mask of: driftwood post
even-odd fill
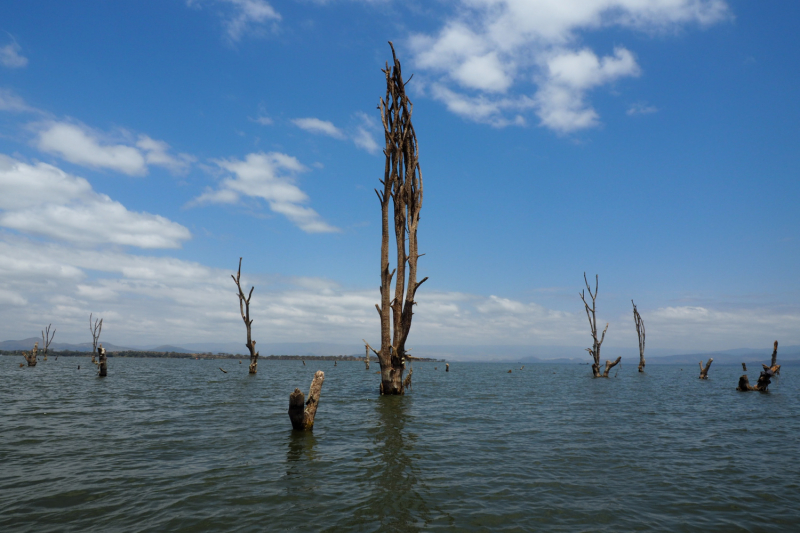
[[[241,267],[242,259],[240,256],[239,267],[236,276],[231,275],[238,289],[238,293],[240,305],[240,313],[246,326],[247,336],[247,341],[246,346],[250,353],[250,357],[249,374],[253,374],[257,373],[257,368],[259,353],[255,351],[255,347],[256,341],[251,339],[251,326],[253,321],[250,317],[249,306],[254,288],[252,286],[247,297],[245,296],[240,283]]]
[[[449,363],[446,363],[446,372],[449,372]]]
[[[645,360],[644,356],[645,346],[645,329],[643,321],[633,300],[631,300],[633,305],[633,313],[638,339],[639,343],[640,359],[638,370],[639,372],[643,372],[645,367]]]
[[[23,352],[23,356],[26,362],[28,367],[35,367],[37,363],[38,342],[36,342],[31,352]]]
[[[97,347],[98,359],[98,366],[99,370],[98,375],[100,377],[107,377],[107,360],[106,351],[101,344]]]
[[[324,372],[317,371],[312,381],[307,401],[298,387],[289,396],[289,408],[288,413],[294,430],[312,431],[322,386],[324,381]]]
[[[745,374],[740,377],[737,389],[739,391],[751,391],[768,392],[768,387],[771,382],[771,378],[780,373],[780,366],[776,363],[777,355],[778,342],[777,339],[774,343],[774,349],[772,355],[770,366],[761,364],[764,370],[760,373],[756,386],[750,385],[748,376]]]
[[[699,380],[700,379],[706,379],[708,378],[707,374],[710,367],[713,361],[713,358],[709,358],[708,362],[707,363],[704,368],[703,361],[699,362],[700,370]]]
[[[365,348],[366,355],[365,356],[365,364],[366,370],[370,370],[370,349],[368,345],[366,345]]]
[[[47,356],[49,347],[54,337],[56,330],[53,330],[52,337],[50,334],[50,328],[52,324],[49,324],[46,329],[42,331],[42,334],[44,349],[43,357],[44,361],[47,361]]]
[[[401,72],[401,65],[396,56],[393,44],[389,41],[393,57],[393,65],[382,70],[386,80],[386,97],[380,99],[378,107],[385,135],[385,169],[382,190],[374,189],[381,204],[382,222],[380,305],[376,304],[381,324],[381,350],[375,350],[365,342],[378,358],[381,376],[380,393],[388,395],[402,395],[405,391],[403,376],[407,357],[405,345],[409,334],[413,315],[414,298],[417,290],[428,278],[417,281],[418,242],[417,233],[423,197],[423,183],[419,164],[417,139],[411,120],[413,106],[406,95],[405,87],[409,80],[404,81]],[[396,270],[389,271],[389,247],[390,243],[389,214],[390,201],[392,203],[394,234],[396,249]],[[395,287],[393,297],[391,283],[396,272]]]
[[[600,350],[606,332],[608,328],[608,323],[603,331],[600,339],[598,339],[596,317],[596,299],[598,291],[599,281],[599,276],[596,274],[596,286],[593,294],[584,271],[584,278],[586,286],[592,301],[592,305],[590,308],[585,298],[584,290],[579,294],[585,306],[585,309],[590,326],[593,340],[593,347],[585,349],[590,353],[593,360],[592,369],[594,377],[608,377],[609,371],[620,362],[621,356],[617,358],[614,362],[607,360],[604,372],[601,375],[600,368]]]

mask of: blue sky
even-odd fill
[[[381,69],[393,40],[410,82],[425,190],[420,232],[422,286],[410,343],[445,344],[583,345],[591,342],[579,297],[583,273],[600,275],[599,320],[610,322],[606,346],[637,349],[629,302],[634,298],[648,328],[648,347],[667,349],[718,349],[800,343],[800,292],[797,281],[800,138],[798,4],[711,0],[462,0],[449,2],[217,0],[69,3],[36,1],[0,6],[0,338],[35,336],[44,323],[56,323],[62,341],[83,342],[89,311],[105,317],[108,342],[136,344],[239,341],[243,328],[230,275],[242,255],[244,276],[253,285],[254,336],[262,342],[351,342],[378,337],[379,206],[372,190],[382,175],[381,132],[376,106],[385,89]]]

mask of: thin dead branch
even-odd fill
[[[102,331],[103,319],[95,319],[93,324],[93,314],[90,313],[90,332],[93,338],[92,356],[94,360],[94,355],[97,351],[97,348],[101,332]]]
[[[256,341],[252,339],[251,334],[252,319],[250,319],[250,312],[249,307],[252,294],[254,290],[254,286],[250,289],[249,294],[245,297],[240,281],[241,273],[241,268],[242,258],[240,257],[238,270],[236,276],[231,275],[237,287],[240,306],[240,313],[246,326],[247,338],[246,346],[250,353],[250,357],[249,374],[253,374],[257,373],[257,368],[259,353],[255,351]]]
[[[640,359],[638,370],[639,372],[643,372],[645,367],[645,360],[644,356],[645,348],[645,327],[643,321],[633,300],[631,300],[633,305],[633,313],[638,339],[639,343]]]
[[[592,291],[584,271],[584,280],[592,302],[591,308],[585,298],[585,293],[582,289],[580,296],[584,304],[591,331],[593,342],[592,348],[586,348],[593,360],[592,369],[594,377],[608,377],[607,371],[602,375],[600,371],[600,349],[609,325],[607,323],[599,340],[597,333],[596,308],[596,300],[599,284],[599,276],[596,274],[596,285],[594,293]],[[619,362],[619,358],[614,364],[613,366]]]

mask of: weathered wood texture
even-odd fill
[[[749,391],[768,392],[768,388],[771,383],[771,379],[780,373],[780,365],[777,365],[777,355],[778,343],[777,339],[774,343],[774,348],[769,366],[762,364],[763,369],[760,373],[759,377],[755,386],[750,385],[748,376],[745,374],[740,377],[737,387],[737,391]],[[743,367],[745,366],[743,362]]]
[[[600,350],[606,332],[608,328],[608,322],[601,336],[598,340],[596,316],[596,300],[599,284],[599,276],[596,275],[596,286],[593,294],[584,272],[584,280],[592,302],[591,308],[585,298],[585,293],[582,289],[580,296],[585,306],[585,310],[589,321],[593,343],[592,348],[586,348],[593,360],[592,369],[594,377],[608,377],[609,363],[607,360],[607,368],[605,373],[601,373],[600,368]],[[613,366],[619,362],[619,357],[617,361],[610,366]]]
[[[412,321],[415,292],[428,278],[417,281],[418,244],[417,233],[423,197],[423,183],[419,164],[417,140],[411,119],[413,106],[405,92],[405,87],[409,80],[403,81],[400,63],[390,42],[393,58],[393,65],[386,64],[384,71],[386,82],[386,97],[380,99],[378,107],[385,135],[385,168],[381,191],[375,190],[381,205],[382,223],[380,305],[376,304],[381,324],[381,346],[377,351],[369,347],[377,356],[381,369],[380,393],[390,395],[402,395],[405,391],[403,376],[406,358],[406,344]],[[389,210],[392,203],[394,235],[396,247],[396,270],[389,271],[389,247],[390,243]],[[396,272],[394,296],[392,296],[392,280]]]
[[[97,352],[97,348],[102,329],[103,322],[103,318],[93,320],[93,314],[90,313],[90,332],[93,338],[92,357],[94,363],[95,353]]]
[[[250,289],[249,294],[245,297],[240,283],[242,258],[240,258],[237,276],[231,275],[237,287],[240,306],[240,313],[246,326],[247,338],[246,346],[250,353],[250,357],[249,374],[253,374],[257,373],[257,367],[259,354],[255,349],[256,341],[252,339],[251,332],[251,328],[253,320],[250,317],[249,305],[254,290],[254,286]]]
[[[713,361],[713,358],[710,358],[705,366],[704,366],[702,361],[698,363],[700,367],[700,372],[699,379],[707,379],[708,377],[708,371]]]
[[[23,352],[23,356],[26,362],[28,367],[35,367],[37,363],[38,342],[36,342],[31,352]]]
[[[309,392],[307,401],[298,387],[290,395],[288,413],[294,430],[309,431],[313,430],[314,421],[324,380],[324,372],[317,371],[312,381]]]
[[[638,372],[643,372],[645,367],[645,359],[644,355],[645,349],[645,327],[642,319],[634,302],[631,299],[633,306],[633,314],[638,338],[639,344],[640,360],[638,368]]]
[[[102,344],[100,344],[97,349],[98,357],[98,377],[107,377],[107,359],[106,350],[102,346]]]
[[[370,350],[369,346],[365,346],[365,353],[366,351],[365,360],[365,364],[366,370],[370,370]]]

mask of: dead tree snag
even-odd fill
[[[781,366],[777,364],[777,358],[778,342],[777,339],[774,343],[774,349],[771,358],[771,362],[769,366],[761,364],[765,371],[769,370],[775,375],[779,375]]]
[[[106,350],[102,346],[102,344],[100,344],[97,349],[98,357],[98,361],[97,365],[99,369],[98,374],[99,377],[107,377],[107,361]]]
[[[37,363],[38,342],[36,342],[31,352],[23,352],[23,356],[26,362],[28,367],[35,367]]]
[[[52,324],[49,324],[46,329],[42,331],[42,334],[44,349],[43,357],[44,361],[47,361],[47,356],[49,347],[54,337],[56,330],[53,330],[52,337],[50,334],[50,328]]]
[[[370,370],[370,349],[368,345],[366,345],[365,348],[366,355],[365,356],[365,364],[366,370]]]
[[[771,382],[771,378],[780,373],[780,365],[777,365],[777,353],[778,343],[777,339],[774,343],[774,349],[772,355],[770,366],[762,364],[763,370],[760,374],[755,386],[750,385],[748,377],[746,374],[741,376],[736,390],[743,391],[751,391],[768,392],[768,387]],[[743,362],[743,367],[745,366]]]
[[[600,338],[598,340],[596,317],[596,299],[598,291],[599,281],[599,276],[596,275],[596,286],[593,294],[584,272],[584,280],[592,302],[591,308],[585,299],[585,293],[582,289],[580,296],[585,306],[585,309],[590,326],[593,340],[593,347],[585,350],[590,353],[593,360],[592,369],[594,377],[608,377],[609,370],[620,362],[621,358],[620,356],[613,362],[607,360],[605,370],[602,374],[600,371],[600,350],[606,332],[608,328],[608,322]]]
[[[317,371],[312,381],[308,396],[307,402],[302,392],[297,387],[290,395],[288,413],[294,430],[312,431],[322,386],[324,381],[324,372]]]
[[[92,362],[95,363],[95,353],[97,353],[97,348],[102,328],[103,322],[103,318],[95,319],[93,324],[93,316],[90,312],[90,331],[92,335],[93,339],[92,356]]]
[[[700,379],[706,379],[708,378],[707,374],[710,367],[713,361],[713,358],[710,358],[704,368],[703,361],[699,362],[700,370],[699,380]]]
[[[251,333],[251,326],[253,321],[250,317],[249,305],[254,288],[252,286],[247,297],[245,296],[240,283],[241,267],[242,258],[240,256],[239,267],[236,276],[231,275],[237,287],[240,306],[240,313],[246,326],[247,336],[247,341],[246,346],[250,353],[250,357],[249,374],[253,374],[257,373],[257,368],[259,353],[255,351],[256,340],[252,340]]]
[[[639,372],[643,372],[645,367],[645,360],[644,356],[645,346],[645,329],[643,321],[634,302],[632,299],[633,309],[633,313],[638,339],[639,343],[640,359],[638,370]]]
[[[380,99],[378,107],[385,135],[385,172],[381,183],[384,189],[375,191],[381,204],[382,224],[380,305],[376,305],[381,324],[381,350],[375,350],[365,343],[377,355],[381,370],[380,394],[401,395],[405,392],[403,377],[407,357],[405,345],[411,328],[415,293],[428,278],[417,281],[417,262],[419,258],[417,232],[423,197],[423,183],[418,158],[418,146],[415,132],[411,119],[413,107],[406,94],[405,87],[409,80],[403,81],[400,63],[390,42],[393,58],[393,65],[382,70],[386,80],[386,97]],[[396,270],[389,271],[389,248],[390,242],[389,213],[390,201],[392,205],[396,254]],[[392,297],[392,279],[396,272],[394,297]]]

